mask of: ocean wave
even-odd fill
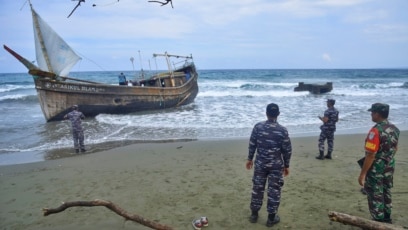
[[[1,148],[0,150],[0,154],[5,154],[21,152],[43,151],[53,150],[70,147],[72,147],[72,142],[71,138],[66,138],[62,140],[56,140],[53,142],[41,144],[40,142],[37,146],[11,146],[8,148]]]
[[[38,99],[37,95],[33,95],[19,94],[13,94],[15,95],[10,95],[0,96],[0,102],[38,102]]]
[[[356,97],[372,97],[381,95],[381,92],[373,91],[358,91],[350,89],[335,89],[331,92],[333,96],[340,96],[345,97],[343,96],[351,97],[355,96]]]
[[[295,97],[304,96],[309,94],[309,92],[295,92],[291,90],[281,90],[259,91],[218,91],[214,90],[216,91],[211,91],[199,92],[199,93],[197,97],[237,97],[235,98],[244,97]]]
[[[34,89],[34,85],[33,84],[29,85],[20,85],[22,84],[16,85],[11,84],[7,84],[5,85],[1,85],[0,88],[0,93],[9,92],[13,92],[13,91],[29,89]]]
[[[244,84],[239,87],[240,89],[249,90],[282,90],[293,89],[298,84],[286,83],[265,83],[261,84],[257,83],[248,83]]]
[[[288,88],[297,86],[299,84],[296,82],[283,82],[265,81],[245,80],[234,80],[236,81],[228,80],[208,80],[204,81],[200,81],[199,84],[200,87],[220,87],[235,88],[239,88],[245,85],[252,85],[273,86],[277,86],[286,87]]]
[[[408,87],[408,86],[407,82],[384,82],[380,83],[372,82],[366,82],[359,85],[357,86],[361,89],[379,89],[396,88],[403,88]]]

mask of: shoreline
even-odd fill
[[[73,147],[63,147],[65,148],[60,148],[42,151],[38,150],[34,151],[14,152],[0,154],[0,166],[15,165],[47,161],[51,160],[74,157],[78,155],[74,151]],[[87,151],[85,154],[95,154],[104,151],[108,151],[117,148],[135,144],[148,143],[159,143],[176,142],[197,141],[220,140],[225,140],[225,141],[238,139],[241,140],[249,140],[249,136],[247,137],[220,137],[214,138],[210,137],[202,138],[187,138],[165,139],[158,139],[124,140],[110,141],[99,143],[85,143]],[[334,136],[349,135],[365,135],[371,127],[363,128],[357,128],[337,130]],[[290,133],[289,134],[291,138],[311,138],[315,137],[317,141],[320,131],[316,131],[314,132]],[[408,131],[408,129],[404,125],[400,132]]]
[[[46,161],[15,165],[0,166],[0,226],[5,229],[148,229],[136,223],[128,221],[103,207],[74,207],[47,217],[42,216],[42,208],[56,208],[64,201],[70,201],[102,199],[111,201],[130,213],[171,226],[177,229],[192,229],[191,220],[201,216],[207,216],[211,225],[205,229],[264,229],[267,216],[265,203],[261,209],[258,223],[254,224],[248,222],[250,196],[252,184],[251,180],[253,172],[245,169],[245,162],[247,154],[248,140],[244,139],[200,140],[182,142],[148,143],[134,144],[110,149],[93,154],[82,154],[78,156]],[[360,229],[330,221],[327,215],[328,211],[336,211],[365,218],[369,218],[366,196],[361,194],[357,180],[360,169],[356,161],[362,157],[365,135],[358,134],[335,135],[333,160],[316,160],[317,150],[317,137],[292,137],[293,153],[290,166],[290,175],[285,178],[285,184],[282,191],[282,201],[278,213],[282,220],[273,229]],[[396,158],[396,171],[394,177],[392,221],[397,225],[408,227],[408,186],[406,182],[408,178],[408,131],[402,131],[400,135],[399,148]]]

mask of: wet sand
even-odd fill
[[[70,201],[102,199],[111,201],[127,211],[178,229],[192,229],[191,220],[201,216],[207,216],[210,223],[205,229],[266,229],[265,223],[267,216],[265,204],[262,208],[258,222],[254,224],[248,222],[252,172],[245,169],[247,153],[248,139],[222,139],[159,143],[140,143],[66,158],[26,164],[7,166],[0,166],[0,229],[149,229],[139,224],[126,220],[104,207],[74,207],[57,214],[43,217],[42,208],[54,208],[59,206],[62,201]],[[290,174],[285,180],[279,212],[282,221],[272,229],[360,229],[330,221],[327,215],[328,211],[336,211],[365,218],[369,218],[366,196],[361,193],[357,180],[360,170],[356,161],[363,156],[363,143],[366,135],[353,134],[351,135],[335,135],[334,160],[316,160],[318,137],[300,137],[292,138],[293,152],[290,168]],[[400,137],[393,191],[393,219],[395,224],[408,227],[408,137],[408,132],[402,132]]]

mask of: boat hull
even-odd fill
[[[34,77],[35,85],[42,110],[47,121],[58,121],[63,119],[64,115],[68,113],[73,105],[78,105],[79,109],[86,117],[92,117],[102,113],[111,114],[124,114],[142,111],[155,110],[177,107],[188,104],[193,102],[198,93],[197,74],[194,67],[188,67],[180,71],[189,71],[190,77],[187,81],[185,78],[168,78],[167,81],[179,80],[179,85],[165,87],[161,86],[126,86],[99,84],[92,84],[72,82],[59,81],[38,77]]]

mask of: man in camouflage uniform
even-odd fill
[[[289,165],[292,152],[291,142],[286,128],[282,126],[277,122],[277,118],[280,113],[278,105],[271,103],[266,108],[267,120],[256,124],[253,129],[249,142],[249,149],[246,167],[249,171],[253,166],[253,158],[257,150],[253,179],[253,186],[250,207],[252,213],[250,217],[250,222],[255,223],[258,218],[258,212],[261,208],[265,189],[266,181],[268,181],[267,194],[268,198],[267,203],[268,219],[266,225],[270,227],[279,222],[280,218],[277,214],[281,196],[281,189],[284,184],[283,177],[289,175]]]
[[[365,141],[365,148],[366,156],[358,180],[359,184],[364,187],[367,194],[369,210],[374,221],[392,223],[391,214],[392,207],[391,190],[393,186],[393,177],[395,166],[395,161],[394,157],[397,151],[398,142],[400,130],[388,121],[389,109],[389,105],[380,103],[374,103],[368,111],[371,111],[372,121],[376,123],[369,132]]]
[[[79,106],[76,105],[72,106],[72,111],[64,116],[64,119],[69,119],[71,123],[73,136],[74,146],[76,153],[79,153],[79,149],[81,152],[85,152],[84,139],[84,135],[81,120],[85,118],[84,114],[82,112],[78,111],[78,107]]]
[[[320,126],[321,131],[318,142],[319,154],[320,155],[316,157],[316,159],[323,160],[324,158],[331,159],[332,159],[332,155],[334,138],[334,133],[336,130],[336,123],[338,120],[339,111],[335,108],[334,109],[335,100],[333,99],[328,99],[327,101],[327,105],[328,109],[324,111],[324,115],[323,117],[319,116],[317,117],[324,123]],[[324,143],[327,138],[328,151],[326,156],[324,156]]]

